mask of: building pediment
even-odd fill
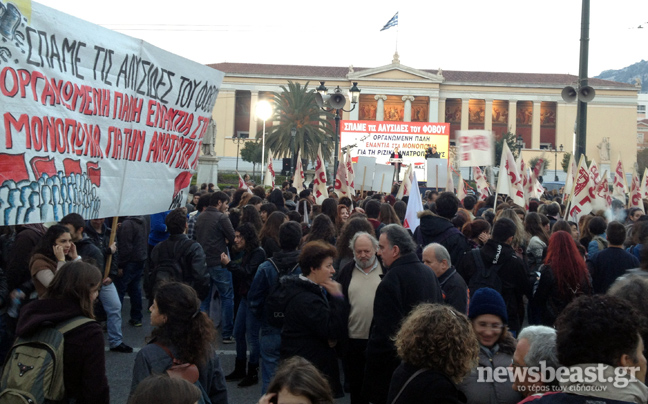
[[[365,80],[386,81],[417,82],[441,83],[445,80],[440,70],[438,74],[434,74],[406,66],[396,63],[369,69],[364,69],[360,71],[350,71],[347,75],[348,80]]]

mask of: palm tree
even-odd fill
[[[322,153],[325,161],[330,161],[333,146],[334,134],[333,114],[319,108],[315,100],[315,90],[308,90],[308,82],[304,85],[288,81],[287,87],[281,86],[282,92],[273,92],[274,106],[274,112],[270,120],[276,122],[266,131],[266,147],[272,150],[275,157],[293,157],[291,129],[296,128],[294,155],[295,159],[301,149],[301,157],[310,161],[316,160],[319,145],[322,144]]]

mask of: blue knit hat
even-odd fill
[[[471,320],[481,315],[488,314],[496,315],[501,318],[504,324],[508,324],[507,308],[502,296],[494,289],[485,287],[478,289],[470,300],[468,316]]]

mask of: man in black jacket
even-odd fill
[[[392,338],[396,334],[403,318],[416,306],[421,303],[443,303],[441,289],[435,274],[416,257],[416,245],[405,228],[399,225],[392,224],[383,227],[379,240],[378,253],[383,263],[389,270],[377,288],[374,301],[373,318],[367,348],[367,361],[362,392],[365,398],[375,404],[385,404],[392,374],[400,363]]]
[[[431,243],[436,243],[440,244],[446,248],[450,255],[452,263],[456,266],[458,265],[465,252],[471,249],[467,239],[450,221],[456,215],[459,205],[459,201],[453,192],[442,192],[436,200],[435,204],[437,215],[429,211],[424,211],[419,213],[420,221],[420,225],[415,232],[415,239],[419,245],[418,254],[421,258],[422,248]]]
[[[502,287],[498,291],[502,296],[507,306],[508,324],[509,330],[515,335],[520,331],[524,314],[522,297],[526,295],[530,300],[532,296],[532,287],[522,261],[510,245],[517,230],[516,225],[509,219],[501,218],[494,225],[491,239],[479,250],[478,256],[486,270],[490,271],[493,267],[497,268],[497,275]],[[472,253],[466,253],[464,257],[456,267],[458,272],[464,279],[470,290],[471,295],[476,291],[471,285],[471,278],[479,271],[480,263],[476,262]],[[492,288],[497,289],[494,284]]]
[[[122,319],[121,312],[122,306],[113,279],[117,274],[117,265],[111,265],[112,270],[109,274],[103,281],[98,297],[106,313],[106,325],[110,350],[116,352],[129,353],[133,351],[132,347],[128,346],[123,342],[122,327]],[[104,242],[100,234],[91,226],[86,226],[86,223],[82,216],[76,213],[70,213],[61,219],[60,224],[69,228],[71,233],[72,239],[76,246],[78,254],[85,260],[91,260],[104,274],[105,264],[105,258],[104,253],[97,243],[101,237],[101,246],[107,246],[108,241]],[[89,236],[86,230],[94,233],[92,238]],[[98,219],[99,224],[105,226],[102,219]],[[116,246],[114,251],[108,247],[109,252],[116,252]],[[101,228],[105,236],[106,230]]]
[[[431,269],[437,277],[442,290],[445,303],[453,307],[462,313],[468,315],[468,289],[465,282],[452,264],[451,258],[446,248],[437,243],[432,243],[423,248],[423,263]]]
[[[174,281],[185,283],[193,288],[201,300],[205,299],[209,293],[210,281],[210,277],[205,265],[205,255],[201,245],[197,242],[188,238],[186,234],[187,228],[187,218],[183,208],[177,208],[169,213],[165,220],[167,230],[170,234],[168,239],[161,242],[153,248],[151,255],[151,273],[153,276],[151,280],[151,284],[154,290],[158,282],[165,279],[164,275],[155,271],[163,260],[172,260],[178,263],[181,273],[174,276]]]
[[[119,273],[115,281],[120,300],[123,304],[124,297],[127,291],[130,298],[131,306],[129,324],[139,328],[142,324],[142,291],[141,282],[146,261],[148,257],[148,236],[142,216],[130,216],[125,218],[120,227],[118,232],[119,248]]]
[[[632,254],[624,250],[623,246],[626,236],[625,226],[619,222],[613,221],[608,224],[606,231],[607,239],[609,243],[608,247],[588,258],[587,265],[591,275],[594,294],[601,294],[606,293],[609,288],[619,276],[625,274],[628,269],[638,268],[640,265],[639,260]]]

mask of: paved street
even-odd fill
[[[135,352],[131,354],[109,352],[106,340],[106,371],[110,387],[111,403],[118,404],[123,404],[127,403],[131,383],[132,369],[136,353],[145,343],[145,338],[151,333],[150,319],[148,310],[144,311],[143,327],[133,327],[128,324],[130,301],[127,296],[124,301],[123,314],[123,328],[124,342],[135,348]],[[228,386],[229,404],[256,404],[260,396],[260,384],[246,388],[237,388],[237,382],[230,382]],[[227,374],[233,370],[235,358],[235,344],[220,346],[219,354],[223,371]],[[347,404],[351,401],[348,396],[337,401],[341,404]]]

